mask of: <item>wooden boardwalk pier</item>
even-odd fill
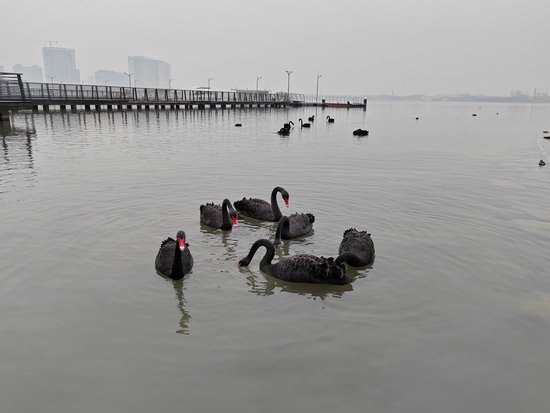
[[[48,112],[52,108],[59,108],[60,111],[84,109],[85,111],[100,110],[166,109],[177,110],[181,108],[189,109],[262,107],[313,106],[331,107],[332,104],[324,102],[320,103],[305,102],[305,95],[284,92],[272,93],[268,91],[249,90],[216,91],[208,89],[194,89],[190,90],[178,89],[141,88],[134,87],[89,85],[55,83],[45,83],[23,82],[20,74],[16,73],[0,72],[0,121],[9,120],[9,111],[28,110]],[[366,108],[366,98],[363,103],[348,103],[345,107],[350,108],[354,107]]]

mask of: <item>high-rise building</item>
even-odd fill
[[[99,70],[95,72],[95,83],[99,85],[118,86],[126,86],[128,83],[128,78],[126,74],[120,72],[105,70]]]
[[[15,64],[13,67],[13,72],[20,73],[22,74],[22,82],[43,82],[43,74],[41,66],[34,65],[30,66],[26,66],[21,64]]]
[[[140,56],[128,56],[128,62],[129,70],[133,77],[134,84],[138,87],[163,88],[170,88],[170,64],[166,62]]]
[[[48,82],[60,83],[62,82],[67,83],[80,84],[80,75],[79,71],[76,67],[75,56],[75,50],[71,49],[55,47],[43,47],[42,51],[45,76]]]

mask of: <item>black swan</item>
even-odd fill
[[[235,127],[242,127],[242,123],[237,123],[236,122]]]
[[[550,139],[550,136],[543,136],[544,139]]]
[[[299,119],[301,126],[301,128],[310,128],[311,124],[309,123],[303,123],[302,119],[301,118]]]
[[[313,225],[315,218],[313,214],[309,213],[296,213],[289,216],[282,216],[278,224],[273,244],[278,246],[281,242],[281,239],[291,239],[305,235],[312,231]]]
[[[327,116],[326,119],[328,123],[334,123],[334,118],[332,118],[329,116]]]
[[[360,267],[368,265],[374,261],[375,253],[374,244],[370,235],[370,234],[365,231],[358,231],[354,228],[350,228],[344,232],[342,240],[339,247],[339,255],[336,259],[337,263],[345,262],[349,265],[355,267]]]
[[[308,118],[308,119],[310,122],[314,122],[314,120],[315,116],[313,115]]]
[[[224,199],[222,205],[214,205],[213,203],[209,203],[200,206],[200,223],[215,228],[225,230],[231,230],[233,226],[237,226],[237,214],[231,203],[228,199]]]
[[[248,255],[244,258],[240,260],[238,264],[239,268],[248,266],[258,248],[262,246],[266,248],[266,252],[260,263],[260,270],[274,277],[287,281],[303,283],[328,284],[337,284],[341,285],[348,284],[352,281],[345,274],[346,269],[344,264],[335,262],[334,258],[319,257],[307,254],[302,254],[284,258],[274,264],[271,263],[275,254],[275,248],[269,240],[265,239],[260,239],[253,244]]]
[[[294,126],[294,125],[293,121],[289,121],[289,122],[284,124],[283,127],[283,128],[290,129],[292,125],[293,128]]]
[[[279,135],[284,136],[288,136],[290,133],[290,128],[286,128],[284,127],[282,128],[278,131],[278,133]]]
[[[539,162],[539,166],[544,166],[547,164],[543,161],[545,160],[540,160]]]
[[[276,196],[278,192],[280,192],[287,207],[289,206],[289,194],[283,187],[275,187],[271,194],[271,204],[263,200],[255,198],[244,198],[240,201],[236,201],[234,204],[235,208],[244,215],[253,218],[264,221],[278,221],[282,215],[277,202]]]
[[[370,133],[366,130],[360,129],[356,129],[358,130],[353,131],[353,135],[358,136],[366,136]]]
[[[184,231],[181,230],[177,232],[176,241],[170,237],[163,241],[157,254],[155,261],[155,269],[161,274],[174,280],[182,279],[185,274],[191,272],[194,263],[193,258],[186,242],[186,236]]]

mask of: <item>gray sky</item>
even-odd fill
[[[317,74],[322,74],[319,85],[319,94],[350,94],[354,95],[397,94],[477,93],[507,95],[515,88],[532,93],[533,88],[550,93],[550,0],[544,0],[195,0],[161,0],[153,1],[131,0],[1,0],[0,62],[8,71],[16,63],[42,65],[41,48],[49,44],[24,39],[50,39],[59,41],[56,46],[76,49],[76,60],[83,81],[97,70],[127,71],[127,55],[141,55],[170,62],[174,87],[189,88],[206,85],[210,76],[212,89],[255,88],[257,76],[262,76],[258,86],[274,91],[287,90],[287,70],[291,70],[291,92],[315,93]]]

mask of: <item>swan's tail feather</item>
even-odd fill
[[[247,199],[243,197],[243,199],[239,201],[235,201],[234,204],[235,209],[239,210],[244,208],[244,203],[246,200]]]
[[[312,223],[312,225],[315,221],[315,216],[313,214],[309,213],[305,214],[308,216],[310,223]]]

